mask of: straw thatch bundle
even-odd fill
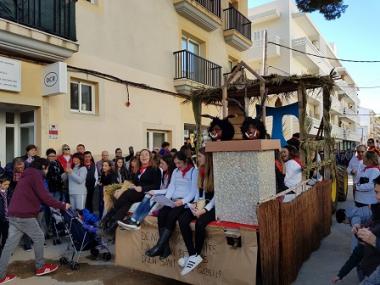
[[[122,193],[123,193],[134,185],[133,183],[129,181],[125,181],[124,183],[120,184],[114,184],[106,186],[105,185],[103,190],[104,210],[106,214],[111,208],[112,210],[114,203],[115,199],[116,200],[120,197]]]

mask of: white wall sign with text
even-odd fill
[[[67,93],[67,67],[66,63],[61,62],[58,62],[48,65],[44,68],[42,79],[43,92],[43,96],[55,95],[63,93]]]
[[[20,61],[9,59],[4,57],[0,57],[0,89],[3,90],[11,91],[16,92],[20,92],[21,90],[21,65]]]

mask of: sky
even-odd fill
[[[325,39],[329,42],[335,42],[337,49],[337,58],[360,60],[380,60],[380,38],[379,34],[380,20],[380,0],[344,0],[344,3],[349,6],[339,19],[328,21],[322,15],[317,12],[309,14]],[[342,65],[346,67],[351,76],[359,87],[374,86],[380,86],[380,63],[352,63],[342,62]],[[360,106],[372,109],[378,114],[380,114],[380,88],[373,89],[361,88],[359,92]],[[273,1],[271,0],[248,0],[249,9]],[[279,0],[283,2],[288,0]]]

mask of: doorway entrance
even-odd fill
[[[11,162],[15,157],[19,157],[25,153],[25,147],[29,144],[35,144],[36,139],[35,128],[35,110],[25,110],[24,112],[25,107],[21,108],[22,111],[15,106],[11,106],[7,108],[0,108],[0,161],[2,166],[4,167],[6,163]]]

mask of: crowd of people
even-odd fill
[[[45,239],[50,234],[50,207],[62,210],[70,208],[77,210],[87,209],[91,212],[96,212],[102,220],[102,225],[107,226],[110,218],[114,222],[111,227],[114,231],[116,226],[137,229],[156,203],[155,198],[161,195],[174,203],[173,207],[164,206],[159,209],[158,217],[160,238],[158,244],[146,254],[163,258],[170,256],[169,239],[177,220],[182,220],[181,227],[190,255],[183,264],[184,270],[183,274],[187,274],[201,262],[200,254],[205,236],[205,228],[210,221],[215,220],[212,179],[205,173],[210,173],[211,165],[206,166],[206,152],[202,148],[198,154],[198,159],[194,159],[194,147],[187,141],[179,151],[170,148],[170,143],[164,142],[161,148],[151,151],[144,149],[135,153],[133,147],[129,147],[129,154],[125,157],[119,147],[115,151],[115,155],[112,160],[106,150],[101,153],[101,159],[95,163],[92,153],[82,144],[76,145],[76,152],[72,153],[69,145],[64,144],[59,154],[52,148],[47,149],[45,158],[39,157],[37,146],[28,145],[24,156],[16,158],[0,170],[0,222],[1,226],[0,237],[0,284],[7,282],[16,277],[5,272],[11,255],[22,238],[25,251],[30,251],[33,245],[36,257],[36,275],[43,275],[55,271],[59,266],[52,264],[45,264],[43,260],[43,251]],[[112,209],[104,214],[103,191],[105,186],[123,183],[130,180],[131,186],[116,200]],[[192,235],[189,225],[191,221],[197,219],[201,221],[197,226],[194,251],[190,246]],[[141,202],[132,216],[128,216],[130,207],[136,202]],[[206,191],[203,187],[204,179],[208,179]],[[196,203],[200,200],[204,201],[202,208]],[[187,220],[188,230],[185,224]]]
[[[341,268],[337,274],[332,280],[334,284],[343,279],[352,269],[356,268],[359,281],[364,285],[369,285],[380,284],[380,166],[380,151],[375,145],[374,139],[369,138],[366,145],[360,145],[356,147],[356,155],[352,156],[347,168],[347,173],[353,177],[353,186],[354,206],[347,209],[338,209],[336,212],[336,219],[338,223],[342,223],[349,224],[352,228],[352,251],[350,257]]]

